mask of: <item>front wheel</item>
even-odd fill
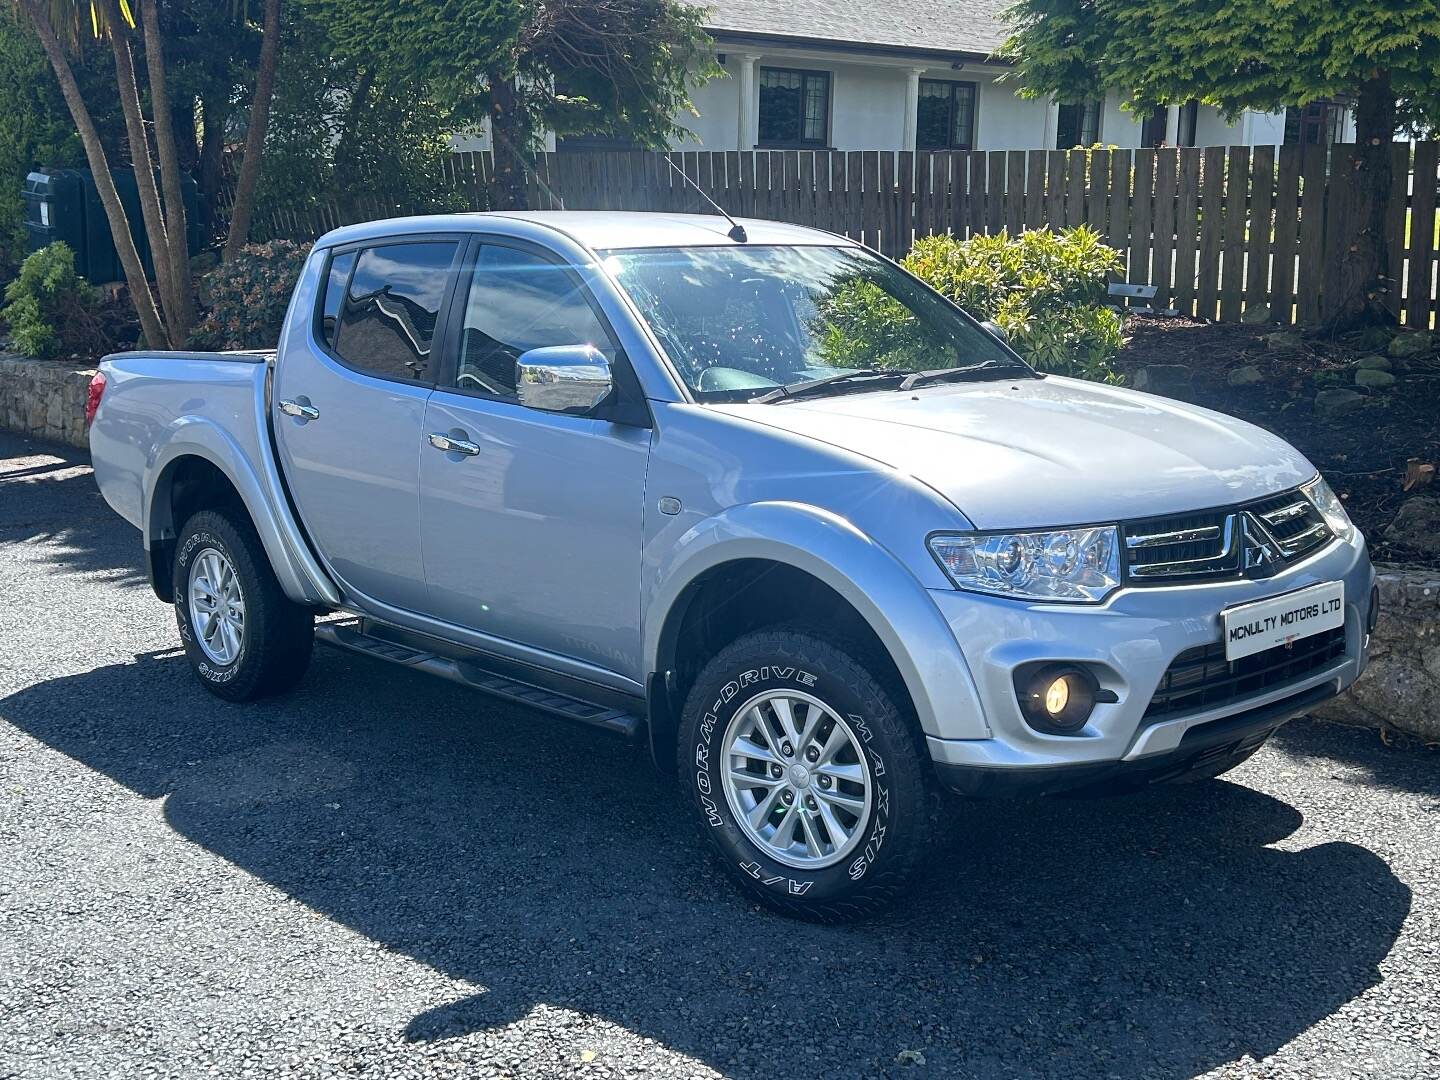
[[[751,896],[782,913],[825,922],[865,916],[891,902],[913,878],[929,848],[932,810],[929,779],[918,737],[900,704],[855,653],[800,630],[777,629],[752,633],[728,645],[704,667],[690,694],[680,723],[679,770],[695,806],[701,830],[727,873]]]
[[[305,673],[313,647],[313,612],[289,600],[280,588],[261,543],[247,517],[209,510],[195,513],[184,525],[177,540],[173,572],[175,615],[187,656],[200,682],[215,695],[231,701],[251,700],[290,689]]]

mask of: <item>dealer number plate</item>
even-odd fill
[[[1227,660],[1235,660],[1344,625],[1344,582],[1327,582],[1283,595],[1225,609],[1221,612]]]

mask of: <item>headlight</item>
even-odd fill
[[[1335,536],[1347,542],[1354,538],[1355,528],[1342,502],[1322,477],[1317,476],[1314,480],[1302,486],[1301,490],[1319,512]]]
[[[957,588],[1025,599],[1070,602],[1100,602],[1120,584],[1117,529],[1113,526],[1105,526],[994,534],[944,534],[931,537],[928,546]]]

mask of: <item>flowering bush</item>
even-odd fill
[[[1111,363],[1122,343],[1120,314],[1106,306],[1108,274],[1121,271],[1121,257],[1092,230],[1083,226],[1056,233],[1048,229],[1027,230],[1013,238],[1006,234],[978,235],[962,242],[944,234],[920,239],[901,264],[978,319],[992,319],[1008,336],[1011,346],[1037,368],[1098,380],[1115,381]]]
[[[306,257],[306,249],[290,241],[278,240],[244,247],[240,253],[205,276],[200,292],[208,311],[191,333],[188,344],[194,349],[219,350],[275,348],[292,292]]]

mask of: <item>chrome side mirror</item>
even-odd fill
[[[519,402],[525,406],[544,411],[583,414],[590,412],[609,396],[614,385],[609,360],[591,345],[578,344],[531,349],[516,360],[516,386]]]
[[[1008,335],[997,323],[992,320],[985,320],[980,322],[980,326],[1000,341],[1008,344],[1009,340]]]

